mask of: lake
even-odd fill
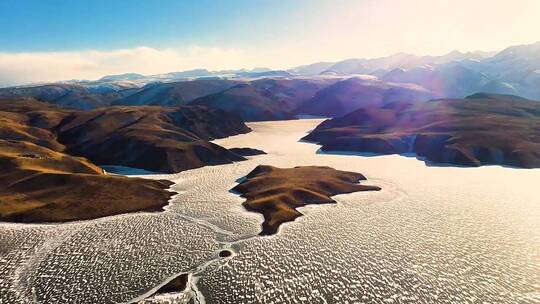
[[[390,303],[539,303],[540,296],[540,169],[520,169],[491,166],[476,168],[429,166],[414,157],[397,156],[367,156],[321,153],[318,145],[298,141],[319,123],[320,119],[297,120],[249,123],[254,132],[213,141],[228,148],[245,147],[260,149],[269,154],[251,157],[246,161],[191,170],[169,175],[143,175],[147,178],[166,178],[175,182],[172,188],[178,193],[163,213],[140,213],[109,217],[91,221],[49,225],[0,224],[0,303],[51,302],[71,303],[132,302],[142,300],[170,279],[182,273],[191,273],[187,293],[157,296],[143,301],[162,303]],[[298,209],[305,215],[293,222],[282,225],[278,234],[268,237],[257,237],[262,219],[259,214],[245,211],[241,205],[244,200],[229,190],[258,164],[286,167],[305,165],[319,165],[363,173],[369,179],[362,183],[380,186],[383,191],[355,193],[335,196],[336,204],[310,206]],[[230,257],[219,257],[224,248],[233,252]]]

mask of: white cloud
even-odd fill
[[[123,49],[108,51],[97,51],[93,50],[85,51],[61,52],[9,53],[0,53],[0,85],[10,85],[74,79],[96,79],[105,75],[132,72],[146,74],[154,74],[198,68],[207,68],[211,70],[252,67],[254,58],[249,58],[243,50],[237,49],[207,48],[207,47],[192,46],[187,48],[177,49],[158,49],[147,47],[139,47],[131,49]]]

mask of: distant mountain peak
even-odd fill
[[[124,74],[108,75],[107,75],[99,79],[98,81],[124,81],[135,80],[144,79],[145,77],[144,75],[135,73],[122,73]]]
[[[448,53],[445,55],[462,55],[466,54],[462,52],[457,50],[453,50]]]

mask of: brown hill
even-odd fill
[[[156,211],[166,204],[173,193],[166,190],[172,183],[168,181],[158,180],[149,180],[105,175],[102,170],[83,158],[77,158],[27,142],[0,140],[0,221],[31,222],[59,222],[90,219],[129,212],[140,211]]]
[[[220,110],[213,110],[198,106],[186,106],[175,108],[168,108],[151,106],[133,107],[118,106],[101,108],[89,111],[83,111],[62,109],[48,104],[29,99],[0,101],[0,139],[26,141],[47,147],[53,150],[87,158],[99,165],[115,165],[132,167],[157,172],[170,173],[210,165],[222,164],[245,159],[222,147],[209,142],[209,140],[249,132],[249,128],[234,116]]]
[[[360,109],[344,116],[323,122],[303,139],[321,144],[322,151],[352,151],[388,154],[414,153],[430,162],[470,166],[491,165],[507,165],[527,168],[540,167],[540,102],[527,100],[515,96],[479,93],[464,99],[445,99],[414,103],[392,103],[380,108]]]
[[[264,96],[268,96],[274,100],[282,101],[286,107],[284,111],[292,112],[306,101],[315,96],[317,92],[333,84],[339,80],[335,79],[295,79],[273,78],[264,78],[249,82],[252,86],[262,91]]]
[[[241,84],[219,93],[208,95],[194,100],[189,104],[200,105],[215,109],[220,109],[236,115],[246,121],[256,121],[279,120],[289,119],[293,117],[285,110],[287,106],[285,102],[273,99],[269,96],[265,95],[263,91],[249,84]]]
[[[100,165],[117,165],[143,169],[156,172],[172,173],[204,166],[222,164],[245,159],[244,158],[208,141],[215,138],[219,138],[251,131],[242,122],[229,114],[219,110],[211,110],[201,107],[187,107],[169,108],[148,106],[138,107],[123,107],[117,106],[76,113],[68,117],[57,129],[59,142],[67,146],[67,150],[70,154],[83,156]]]
[[[7,140],[23,141],[32,143],[49,148],[56,151],[62,151],[65,147],[57,142],[56,136],[50,131],[61,122],[72,111],[63,109],[29,98],[24,99],[4,100],[0,102],[0,139]]]
[[[102,164],[130,166],[154,171],[175,172],[187,169],[245,159],[224,148],[207,141],[211,139],[250,131],[242,122],[222,111],[212,110],[201,107],[166,108],[158,107],[111,107],[90,111],[68,110],[30,99],[0,100],[0,221],[35,222],[54,222],[90,219],[127,212],[160,210],[173,193],[166,190],[172,182],[107,175],[102,170],[87,159]],[[72,154],[88,157],[76,157]]]
[[[246,179],[232,189],[247,199],[243,204],[247,210],[263,214],[264,218],[260,235],[268,235],[275,234],[282,223],[293,221],[303,214],[295,209],[310,204],[336,203],[330,197],[334,195],[359,191],[380,190],[380,187],[361,185],[357,182],[367,179],[361,174],[353,172],[341,171],[328,167],[308,166],[283,169],[265,165],[259,165],[247,175]]]

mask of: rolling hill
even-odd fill
[[[321,144],[321,151],[344,151],[365,152],[381,154],[396,154],[413,153],[431,163],[442,163],[467,166],[496,165],[503,165],[527,168],[540,168],[540,102],[509,95],[478,93],[463,99],[441,99],[418,103],[393,102],[382,107],[363,108],[340,117],[325,121],[303,139]]]
[[[230,88],[238,84],[238,81],[218,80],[195,80],[188,81],[165,83],[158,83],[148,85],[138,92],[112,102],[113,105],[128,105],[132,106],[145,105],[150,105],[173,106],[184,105],[197,98],[211,94],[220,92]]]
[[[315,95],[318,91],[336,81],[334,80],[314,80],[292,79],[276,79],[271,78],[252,81],[248,83],[238,85],[219,93],[208,95],[194,100],[189,104],[198,105],[203,105],[211,108],[224,110],[237,115],[245,121],[281,120],[294,118],[294,110],[306,100]]]

